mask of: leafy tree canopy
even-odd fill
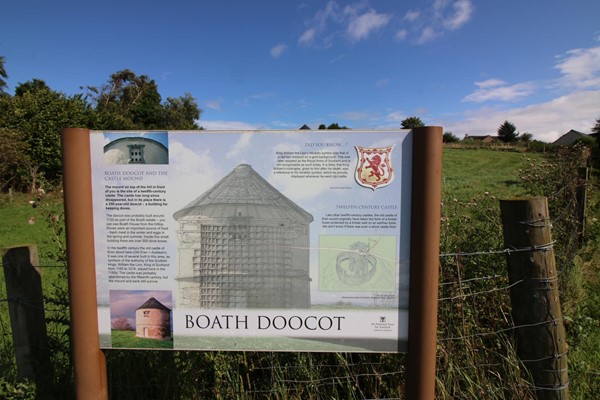
[[[45,81],[39,79],[35,79],[28,81],[24,83],[19,83],[15,90],[15,96],[20,97],[27,93],[35,93],[39,91],[52,90],[48,86]]]
[[[6,80],[8,77],[8,75],[5,68],[5,58],[4,56],[0,56],[0,95],[4,95],[8,93],[5,92],[7,87]]]
[[[327,126],[324,124],[319,125],[318,129],[321,130],[328,130],[326,129],[333,130],[343,130],[350,129],[349,127],[343,126],[340,127],[338,123],[333,123],[328,126]]]
[[[533,140],[533,136],[531,133],[525,132],[519,136],[519,140],[524,143],[528,143],[532,141]]]
[[[42,176],[51,181],[57,181],[61,179],[62,167],[60,133],[63,128],[71,126],[87,126],[89,117],[89,110],[81,95],[67,96],[63,93],[51,90],[42,80],[34,80],[19,85],[15,91],[20,94],[14,97],[4,96],[0,101],[0,128],[20,132],[22,142],[27,143],[26,156],[30,161],[29,172],[31,180],[31,190],[35,190],[36,183]]]
[[[20,190],[24,189],[28,186],[28,182],[24,178],[28,173],[22,169],[30,163],[27,151],[27,143],[23,141],[21,133],[17,131],[0,128],[0,143],[2,143],[2,150],[0,153],[0,190],[4,190],[10,187]]]
[[[446,143],[452,143],[460,141],[458,140],[460,139],[451,132],[444,132],[443,137],[443,142]]]
[[[597,120],[596,118],[596,123],[594,127],[592,129],[592,134],[599,135],[600,133],[600,118],[598,118]]]
[[[515,125],[509,121],[505,121],[505,122],[501,124],[497,131],[499,139],[505,142],[514,142],[518,140],[519,133],[518,133]]]
[[[411,129],[426,126],[420,118],[415,116],[411,116],[401,121],[401,125],[402,129]]]
[[[95,111],[94,118],[91,128],[96,129],[198,129],[197,121],[200,117],[201,112],[194,98],[189,94],[176,98],[169,98],[163,103],[156,83],[146,75],[137,75],[129,69],[125,69],[112,74],[107,83],[99,87],[93,86],[87,86],[88,97]]]

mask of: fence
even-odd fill
[[[516,320],[511,313],[511,292],[532,283],[546,285],[541,288],[544,292],[561,277],[559,273],[540,277],[510,277],[505,273],[506,255],[542,253],[552,250],[553,242],[516,247],[504,247],[499,226],[496,209],[486,209],[496,199],[484,198],[476,209],[484,211],[472,213],[466,220],[453,220],[456,209],[443,211],[442,253],[440,258],[439,315],[437,351],[437,397],[450,399],[463,398],[536,398],[564,398],[568,384],[566,377],[566,351],[558,350],[546,355],[519,359],[513,339],[514,334],[532,328],[550,328],[562,325],[562,317],[552,313],[545,315],[543,321],[525,323]],[[205,352],[175,352],[110,350],[106,352],[110,398],[138,399],[227,398],[402,398],[405,378],[405,355],[401,354]],[[55,374],[38,389],[38,397],[67,398],[72,394],[68,338],[68,305],[65,282],[46,288],[43,303],[14,297],[0,288],[0,335],[3,371],[11,371],[12,333],[6,317],[8,304],[17,304],[26,309],[44,309],[48,323],[48,345],[39,350],[52,353],[51,367]],[[554,380],[551,384],[541,386],[533,380],[535,373],[524,367],[542,362],[550,362],[544,367]],[[57,272],[65,281],[66,267],[46,264],[39,269]],[[10,381],[16,378],[14,372],[6,372],[4,380]],[[453,236],[460,230],[462,239]],[[451,207],[460,208],[465,204],[456,204]],[[481,239],[472,243],[474,237]]]

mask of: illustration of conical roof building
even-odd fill
[[[171,335],[170,316],[171,310],[153,297],[151,297],[136,309],[136,336],[139,337],[157,339],[163,340],[168,339]]]
[[[240,164],[211,188],[173,215],[179,224],[178,236],[179,242],[178,307],[226,308],[306,308],[310,306],[309,252],[309,225],[313,219],[312,215],[286,197],[259,175],[250,165]]]

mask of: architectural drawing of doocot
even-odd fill
[[[178,223],[179,257],[177,307],[187,308],[310,308],[309,249],[309,225],[313,220],[312,215],[287,198],[264,179],[250,165],[240,164],[211,188],[176,213],[174,217]]]

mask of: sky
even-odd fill
[[[408,116],[418,116],[427,125],[440,125],[457,136],[494,134],[506,119],[516,125],[518,131],[531,133],[537,140],[552,141],[571,129],[589,134],[600,114],[600,0],[531,0],[477,1],[473,0],[321,1],[254,1],[128,0],[78,1],[6,0],[0,8],[0,56],[4,56],[10,93],[19,84],[35,78],[44,80],[53,89],[71,95],[83,92],[81,87],[104,85],[111,74],[125,68],[155,80],[164,99],[190,93],[203,111],[198,124],[207,129],[297,129],[304,124],[316,129],[321,124],[337,123],[355,129],[394,129]]]

